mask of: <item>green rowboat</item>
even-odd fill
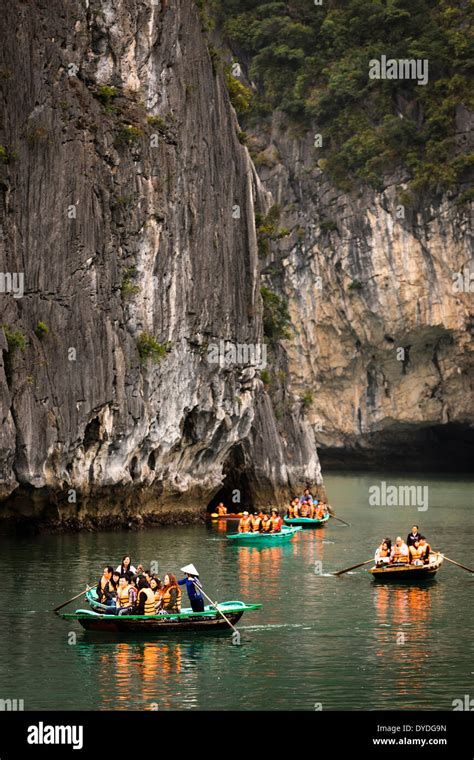
[[[311,527],[322,527],[330,518],[330,514],[328,513],[321,519],[309,518],[303,517],[289,518],[285,516],[284,521],[285,524],[291,526],[298,526],[310,528]]]
[[[201,612],[193,612],[191,608],[183,608],[181,612],[176,614],[162,614],[150,616],[140,615],[109,615],[86,609],[79,609],[74,613],[64,613],[59,616],[68,621],[75,620],[86,630],[113,633],[172,633],[184,631],[204,631],[229,630],[229,625],[214,607],[209,605]],[[261,609],[261,604],[246,604],[241,601],[227,601],[217,605],[218,609],[223,613],[229,622],[235,625],[246,611]]]
[[[233,543],[238,545],[263,546],[269,546],[289,542],[297,532],[301,530],[301,527],[284,527],[284,525],[279,533],[259,533],[255,532],[243,533],[235,533],[227,534],[227,539]]]

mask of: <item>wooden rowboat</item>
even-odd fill
[[[235,533],[227,534],[227,539],[235,544],[242,545],[249,545],[268,546],[287,542],[291,540],[297,532],[301,530],[301,527],[284,527],[283,525],[280,532],[274,533],[260,533],[256,532],[240,533]]]
[[[300,526],[304,528],[318,527],[322,527],[330,518],[330,514],[328,512],[323,518],[319,519],[314,518],[298,517],[294,518],[284,517],[284,524],[291,526]]]
[[[422,580],[433,578],[443,563],[444,557],[438,552],[432,552],[430,555],[430,562],[424,565],[398,564],[394,565],[374,566],[369,571],[375,581],[380,582],[415,582]]]
[[[216,513],[209,513],[206,515],[206,519],[209,519],[213,521],[222,520],[235,519],[239,519],[242,517],[242,513],[229,513],[224,515],[220,515]]]
[[[225,629],[229,630],[229,625],[214,607],[206,606],[203,612],[193,612],[191,608],[185,608],[178,614],[165,614],[149,616],[141,615],[109,615],[86,609],[79,609],[74,613],[64,613],[59,616],[66,620],[77,620],[85,630],[115,633],[150,633],[154,634],[187,631],[213,631]],[[260,609],[261,604],[246,604],[241,601],[227,601],[217,605],[229,621],[234,625],[239,621],[245,611]]]

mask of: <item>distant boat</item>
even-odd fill
[[[328,512],[324,517],[320,519],[303,517],[290,518],[286,516],[284,518],[284,524],[292,526],[298,526],[310,528],[313,527],[321,527],[330,519],[330,515]]]
[[[274,533],[261,533],[257,532],[235,533],[227,534],[227,539],[235,544],[248,545],[261,545],[265,546],[288,542],[293,538],[296,533],[302,529],[301,527],[282,527],[281,531]]]
[[[239,519],[241,518],[243,513],[229,513],[224,515],[220,515],[216,513],[209,513],[206,515],[206,519],[209,519],[213,521],[231,519]]]
[[[424,565],[418,565],[406,564],[375,566],[369,570],[374,580],[378,582],[415,582],[426,579],[433,578],[443,563],[444,557],[438,552],[432,552],[428,563]]]

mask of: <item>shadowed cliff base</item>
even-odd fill
[[[323,471],[336,470],[369,470],[376,469],[392,471],[413,471],[471,472],[474,459],[474,428],[467,425],[453,424],[427,426],[415,429],[409,426],[377,432],[367,436],[361,436],[354,445],[318,447],[318,454]]]

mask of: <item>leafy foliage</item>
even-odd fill
[[[34,329],[34,331],[37,337],[41,340],[49,333],[49,329],[45,323],[41,321],[40,320]]]
[[[469,29],[474,11],[474,4],[461,0],[330,0],[317,7],[308,0],[288,0],[282,3],[264,0],[213,0],[227,41],[239,59],[248,63],[248,74],[257,89],[252,112],[257,119],[268,115],[275,109],[283,110],[294,122],[307,125],[316,124],[323,137],[324,168],[341,187],[349,188],[354,179],[379,187],[385,171],[404,165],[413,177],[412,191],[436,185],[448,186],[463,179],[473,157],[462,155],[454,140],[456,111],[459,104],[472,109],[473,100],[470,78],[474,60]],[[397,59],[429,59],[429,81],[425,87],[412,80],[381,80],[368,78],[369,61],[383,55]]]
[[[263,317],[264,334],[268,339],[271,344],[282,339],[288,339],[290,336],[289,328],[291,321],[287,305],[282,298],[265,286],[261,288],[261,294],[264,308]]]
[[[143,364],[147,359],[151,359],[154,363],[158,363],[166,354],[170,350],[170,346],[167,344],[159,344],[154,337],[148,333],[142,332],[138,338],[137,345],[140,358]]]

